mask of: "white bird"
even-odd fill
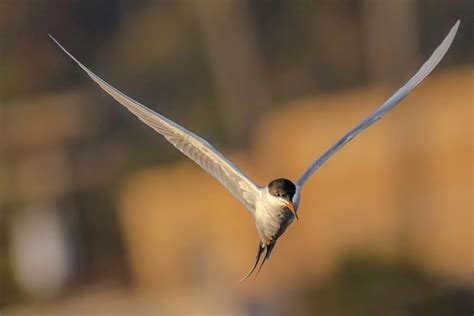
[[[333,155],[356,136],[381,118],[386,113],[392,109],[418,85],[435,67],[441,60],[449,48],[455,36],[459,26],[459,19],[441,43],[413,77],[374,112],[330,147],[322,156],[315,160],[296,183],[282,178],[273,180],[267,186],[258,186],[235,165],[205,140],[169,119],[137,102],[113,87],[96,75],[81,63],[50,35],[51,39],[71,58],[104,90],[147,125],[162,135],[173,145],[216,179],[236,197],[250,212],[254,216],[259,237],[258,251],[255,262],[251,269],[241,280],[242,281],[249,277],[255,269],[264,250],[265,254],[258,271],[268,259],[278,239],[285,231],[297,215],[302,189],[304,185],[314,172],[318,169]]]

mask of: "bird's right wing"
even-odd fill
[[[443,41],[436,49],[431,56],[422,66],[414,76],[403,86],[373,113],[340,139],[332,146],[320,157],[314,161],[297,182],[297,202],[299,202],[299,192],[311,175],[339,150],[356,136],[363,131],[382,118],[382,116],[392,109],[416,87],[419,83],[425,79],[441,60],[449,48],[456,34],[460,22],[458,20]]]
[[[110,85],[87,68],[81,63],[50,35],[51,39],[71,58],[104,90],[116,100],[146,124],[162,135],[179,150],[195,162],[207,172],[218,180],[253,214],[255,213],[255,202],[258,198],[260,194],[260,188],[249,179],[238,167],[225,157],[205,140],[167,118],[155,112],[127,96]]]

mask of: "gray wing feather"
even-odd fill
[[[332,146],[319,158],[313,162],[303,175],[297,182],[297,187],[301,188],[314,172],[318,169],[333,155],[356,136],[383,117],[383,115],[392,109],[416,87],[436,66],[441,60],[449,48],[455,36],[459,26],[460,21],[458,20],[440,45],[436,49],[431,56],[422,66],[414,76],[382,105],[371,115],[340,139]]]
[[[224,185],[239,201],[243,203],[253,215],[255,211],[255,202],[260,192],[259,187],[254,184],[238,167],[220,153],[205,140],[167,118],[155,112],[127,96],[110,85],[87,68],[81,63],[50,35],[49,35],[54,42],[87,73],[97,84],[117,101],[124,106],[146,124],[162,135],[179,150],[195,162]]]

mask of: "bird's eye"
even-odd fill
[[[277,192],[276,191],[275,196],[279,197],[281,195]]]

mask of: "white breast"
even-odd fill
[[[256,210],[255,214],[257,230],[260,236],[261,241],[264,243],[267,241],[265,237],[270,238],[276,234],[280,227],[280,219],[283,209],[285,206],[285,202],[278,198],[273,196],[269,193],[267,187],[262,190],[261,198],[256,204]]]

